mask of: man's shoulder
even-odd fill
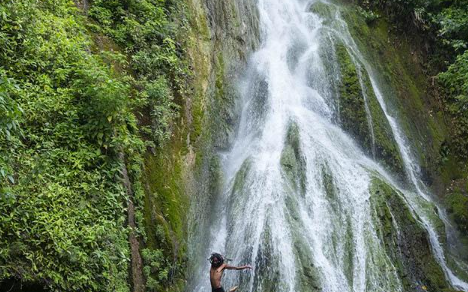
[[[220,272],[224,270],[226,266],[224,263],[223,265],[222,265],[219,267],[215,268],[211,267],[210,269],[210,273]]]
[[[223,264],[215,270],[218,272],[222,272],[225,268],[227,265],[225,264]]]

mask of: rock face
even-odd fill
[[[160,149],[158,155],[146,155],[145,166],[142,182],[145,192],[145,228],[148,239],[148,248],[164,248],[172,251],[174,261],[184,268],[204,261],[207,252],[200,247],[204,237],[208,236],[207,226],[210,219],[210,211],[215,203],[221,180],[218,157],[214,154],[218,150],[227,147],[234,132],[237,117],[236,110],[237,89],[233,81],[240,78],[239,74],[246,64],[248,52],[258,45],[258,18],[255,1],[187,0],[188,34],[186,51],[192,71],[190,89],[183,96],[182,115],[170,141]],[[178,278],[169,291],[180,291],[184,289],[186,281]],[[190,269],[185,274],[188,279],[192,273]]]
[[[398,272],[400,279],[402,279],[406,291],[419,290],[422,286],[426,286],[430,291],[439,291],[450,288],[445,279],[444,273],[439,265],[434,258],[428,236],[427,232],[422,226],[416,215],[408,207],[401,194],[379,178],[374,178],[371,191],[371,201],[374,211],[374,219],[379,228],[379,233],[380,239],[385,245],[386,250]]]
[[[353,137],[363,145],[363,149],[366,149],[370,155],[381,161],[392,171],[403,176],[405,173],[402,159],[387,120],[377,100],[366,71],[362,69],[362,66],[356,66],[355,62],[342,44],[336,45],[336,53],[339,65],[341,76],[339,84],[339,109],[341,122],[344,129],[351,133]]]
[[[290,184],[295,192],[299,191],[301,193],[305,193],[305,178],[304,174],[305,170],[305,166],[304,159],[301,155],[300,143],[299,138],[299,131],[295,123],[291,123],[289,129],[287,133],[285,150],[284,148],[281,159],[281,164],[284,171]]]
[[[446,135],[443,118],[439,115],[433,114],[437,97],[431,96],[429,79],[421,65],[415,57],[410,48],[409,40],[390,33],[391,28],[383,16],[372,24],[367,24],[356,6],[350,5],[342,13],[349,29],[361,51],[372,64],[374,68],[375,77],[383,87],[384,94],[391,97],[387,102],[392,115],[398,118],[413,150],[421,168],[421,172],[426,183],[431,186],[439,196],[441,192],[440,165],[440,147]]]
[[[215,143],[217,147],[226,147],[232,135],[232,128],[235,124],[236,120],[235,112],[235,103],[238,94],[234,81],[239,80],[247,61],[248,54],[258,45],[259,39],[258,18],[255,1],[241,0],[222,1],[210,0],[206,2],[207,19],[210,30],[210,36],[212,47],[211,62],[213,66],[213,70],[210,77],[210,84],[214,85],[209,88],[207,93],[211,102],[210,109],[208,113],[213,120],[209,121],[211,125],[216,125],[213,132]]]
[[[192,100],[187,102],[186,112],[187,120],[192,122],[191,128],[192,132],[188,137],[190,153],[186,158],[185,179],[182,183],[186,185],[185,193],[191,198],[190,214],[187,219],[189,242],[188,254],[189,264],[188,279],[200,277],[193,274],[196,264],[203,262],[209,252],[202,248],[204,240],[209,236],[208,226],[211,214],[220,191],[221,173],[219,166],[219,159],[215,152],[226,148],[232,139],[237,121],[236,101],[238,97],[238,90],[235,86],[235,80],[239,80],[248,60],[247,55],[259,44],[258,14],[255,1],[243,0],[229,0],[225,1],[209,0],[205,1],[195,0],[189,0],[191,34],[190,39],[191,46],[188,51],[194,71],[194,90]]]

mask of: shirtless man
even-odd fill
[[[225,269],[230,270],[237,270],[252,269],[250,265],[236,267],[227,265],[224,261],[223,255],[217,253],[213,253],[209,259],[211,264],[210,275],[210,279],[212,290],[212,292],[225,292],[225,291],[221,284],[221,279],[223,275]],[[236,291],[238,287],[236,286],[229,290],[229,292]]]

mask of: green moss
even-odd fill
[[[283,170],[290,184],[296,192],[297,191],[304,195],[305,189],[306,179],[304,174],[305,170],[305,162],[300,148],[299,131],[297,124],[291,123],[287,132],[285,144],[281,158],[280,162]]]
[[[190,24],[186,38],[188,39],[186,50],[192,69],[191,76],[193,79],[190,83],[190,90],[185,94],[187,125],[189,131],[190,145],[195,146],[205,143],[207,138],[205,129],[208,127],[206,121],[206,113],[208,108],[207,93],[211,71],[211,53],[210,32],[204,10],[198,0],[187,1],[188,8],[188,18]],[[198,164],[203,160],[203,153],[197,152],[196,158]]]
[[[468,232],[468,196],[459,193],[455,193],[447,196],[446,200],[446,204],[448,207],[447,211],[457,225],[459,230],[465,233]]]
[[[254,278],[254,287],[258,287],[257,291],[262,292],[273,292],[282,291],[284,288],[284,283],[281,283],[279,270],[280,270],[279,260],[275,255],[273,246],[271,231],[268,223],[265,228],[262,235],[260,247],[258,251],[256,263],[255,264],[256,270]]]
[[[320,279],[319,275],[319,269],[314,266],[311,256],[309,252],[310,248],[309,244],[305,241],[304,241],[302,237],[296,236],[295,239],[294,246],[295,256],[297,257],[296,261],[298,270],[297,274],[299,277],[299,291],[309,291],[307,292],[321,291]]]
[[[214,88],[212,88],[213,92],[211,92],[212,96],[208,109],[208,114],[210,120],[207,126],[210,135],[213,140],[214,145],[222,148],[227,147],[229,139],[232,134],[233,123],[235,119],[235,115],[234,111],[235,107],[234,103],[237,96],[237,92],[232,82],[225,79],[228,78],[226,70],[228,65],[225,60],[223,52],[219,51],[216,56],[214,66]]]
[[[315,2],[310,6],[309,11],[319,15],[320,16],[326,21],[332,19],[333,15],[336,11],[336,7],[332,5],[324,3],[325,2]]]
[[[375,156],[389,168],[399,175],[404,175],[402,159],[398,148],[395,141],[389,124],[372,88],[370,79],[366,72],[362,69],[362,65],[357,66],[352,58],[343,44],[336,44],[336,54],[339,62],[341,75],[341,81],[339,87],[339,93],[340,97],[339,108],[340,116],[343,128],[350,133],[360,142],[364,149],[368,154],[372,154],[374,148],[375,150]],[[367,121],[370,117],[371,121]]]
[[[189,23],[189,28],[191,32],[189,36],[192,40],[197,39],[197,41],[200,39],[209,40],[210,36],[210,31],[205,13],[205,11],[200,7],[200,3],[195,0],[191,1],[184,1],[188,7],[187,12],[187,16]],[[193,44],[188,46],[193,48]]]
[[[427,232],[421,225],[415,214],[411,212],[401,194],[381,179],[374,177],[371,188],[371,204],[374,210],[374,219],[379,229],[379,237],[385,245],[386,251],[397,269],[400,278],[405,286],[405,290],[412,291],[415,286],[427,286],[429,291],[437,291],[450,288],[443,271],[433,256]]]
[[[341,79],[340,88],[339,86],[340,101],[339,108],[340,116],[344,129],[359,137],[364,141],[364,148],[371,149],[372,143],[367,121],[364,101],[358,75],[357,69],[346,49],[344,45],[340,44],[336,46],[336,51],[340,66]]]
[[[163,254],[173,273],[171,283],[181,278],[184,268],[183,266],[186,259],[186,247],[187,221],[188,198],[185,194],[184,183],[184,168],[180,150],[182,145],[176,143],[172,143],[171,148],[166,147],[156,156],[150,153],[145,154],[144,172],[142,183],[145,189],[144,208],[144,222],[146,237],[145,246],[151,250],[162,250]],[[175,286],[171,285],[171,291],[178,291]],[[157,280],[159,275],[151,275]]]
[[[437,167],[439,159],[439,149],[447,134],[442,117],[437,111],[440,107],[437,102],[437,98],[431,96],[429,80],[420,64],[422,57],[414,47],[410,39],[391,33],[392,29],[384,16],[368,25],[356,6],[350,6],[343,9],[342,14],[348,25],[350,32],[367,60],[371,61],[376,73],[376,78],[386,99],[387,105],[392,115],[397,117],[401,126],[417,156],[426,180],[430,182],[437,177]]]
[[[440,167],[440,178],[446,186],[451,186],[447,189],[451,189],[452,185],[459,185],[465,183],[467,186],[463,189],[461,187],[460,191],[468,193],[468,167],[464,161],[460,159],[457,155],[450,150],[448,143],[443,143],[439,152],[441,156]]]
[[[233,192],[237,192],[242,191],[243,187],[244,187],[247,176],[251,167],[251,159],[250,161],[249,159],[245,161],[238,172],[237,172],[233,188]]]

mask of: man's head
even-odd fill
[[[224,258],[221,254],[217,253],[212,253],[209,259],[210,262],[212,267],[215,268],[217,268],[221,266],[224,262]]]

